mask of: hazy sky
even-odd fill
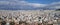
[[[30,10],[43,9],[60,9],[60,0],[0,0],[0,10],[21,10],[19,9],[25,10],[23,9],[28,10],[30,9]]]

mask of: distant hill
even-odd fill
[[[55,10],[55,8],[52,8],[40,7],[35,8],[31,6],[20,6],[22,5],[19,6],[15,5],[17,6],[5,5],[0,5],[0,10]]]
[[[60,9],[56,9],[56,11],[60,11]]]

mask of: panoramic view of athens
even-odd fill
[[[13,11],[7,10],[9,11],[5,10],[0,10],[0,25],[2,24],[5,25],[58,25],[59,22],[60,24],[60,11],[48,10],[41,11],[39,10],[23,10]]]
[[[0,25],[60,25],[60,0],[0,0]]]

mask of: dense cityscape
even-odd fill
[[[23,10],[13,11],[7,10],[9,11],[5,10],[0,10],[0,25],[58,25],[60,22],[60,11],[50,10],[43,10],[45,11],[37,10]]]

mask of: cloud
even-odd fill
[[[50,4],[60,4],[60,0],[59,2],[54,2]]]
[[[48,6],[46,4],[42,4],[34,3],[29,3],[29,5],[35,7],[35,8],[38,7],[43,7]]]
[[[8,7],[9,10],[9,8],[16,9],[20,9],[18,8],[23,9],[27,9],[32,8],[43,7],[45,6],[45,4],[41,4],[35,3],[31,3],[24,1],[13,1],[9,0],[11,1],[0,1],[0,9],[4,9],[4,8]],[[1,7],[1,5],[2,5],[2,6]]]
[[[45,4],[35,3],[30,3],[26,1],[22,0],[4,0],[6,1],[3,0],[1,1],[0,2],[0,9],[41,9],[39,8],[43,9],[47,8],[47,9],[51,8],[50,9],[54,8],[52,9],[59,9],[60,7],[60,2],[54,2],[49,4]]]
[[[60,2],[54,2],[50,4],[47,6],[50,8],[60,9]]]

